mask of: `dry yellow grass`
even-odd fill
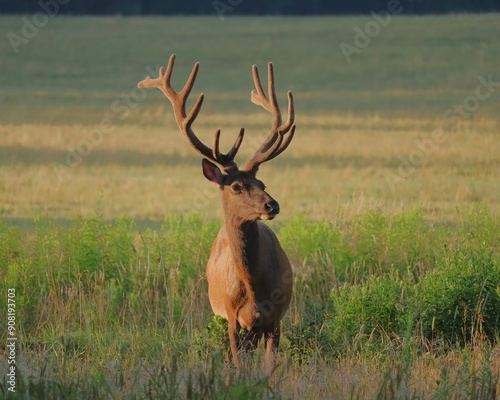
[[[333,365],[325,365],[320,361],[315,365],[311,365],[306,368],[293,369],[288,372],[289,381],[283,382],[281,388],[283,395],[288,395],[292,398],[317,399],[349,399],[353,398],[366,399],[384,398],[395,399],[416,398],[420,399],[431,398],[444,398],[463,399],[470,398],[463,389],[467,388],[473,391],[472,380],[466,383],[472,376],[476,376],[479,382],[485,362],[485,358],[490,359],[487,363],[493,372],[500,370],[500,351],[498,347],[491,351],[480,347],[439,355],[433,354],[413,355],[409,378],[404,378],[399,366],[388,365],[381,360],[370,360],[353,357],[354,358],[342,359]],[[443,391],[445,387],[449,390],[439,396],[439,390]],[[497,382],[496,391],[500,391],[500,382]],[[490,398],[486,396],[481,398]]]
[[[313,218],[330,218],[339,207],[350,215],[371,208],[381,208],[390,212],[397,212],[403,208],[423,208],[440,219],[452,219],[457,207],[477,202],[486,202],[494,213],[500,212],[500,141],[495,120],[468,121],[453,129],[445,127],[440,120],[391,119],[378,117],[333,116],[320,115],[297,117],[298,128],[296,136],[289,149],[278,158],[263,166],[259,175],[266,183],[271,194],[281,202],[284,219],[299,211]],[[123,215],[134,218],[158,220],[173,212],[199,212],[214,217],[220,217],[216,188],[203,178],[200,167],[200,156],[190,148],[177,130],[171,114],[164,107],[146,110],[146,116],[153,124],[113,126],[104,135],[94,126],[70,125],[0,125],[0,147],[4,161],[1,167],[0,217],[26,220],[41,212],[51,218],[72,218],[76,215],[88,216],[99,208],[108,219]],[[222,146],[229,146],[241,126],[247,127],[245,140],[237,160],[245,161],[267,134],[268,117],[262,114],[225,116],[219,115],[204,116],[196,128],[203,140],[210,144],[214,130],[222,127]],[[430,147],[426,154],[419,150],[416,140],[429,141],[434,130],[442,127],[445,140]],[[95,134],[89,146],[91,131]]]

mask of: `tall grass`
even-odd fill
[[[208,398],[281,398],[298,397],[363,398],[369,397],[393,398],[439,398],[443,396],[493,399],[498,391],[500,292],[499,221],[485,206],[463,211],[454,226],[439,225],[425,218],[421,211],[390,215],[370,210],[352,219],[334,219],[336,223],[312,222],[300,215],[274,226],[293,264],[295,279],[294,298],[284,322],[280,365],[271,380],[261,373],[259,351],[239,377],[225,360],[226,327],[223,321],[212,317],[207,298],[204,270],[211,243],[221,224],[196,216],[169,216],[157,230],[141,230],[129,218],[108,222],[100,215],[75,219],[70,226],[60,227],[45,219],[36,219],[36,229],[30,234],[3,223],[0,235],[1,291],[16,287],[19,372],[18,398]],[[348,377],[342,391],[333,386],[343,377]],[[435,382],[423,380],[427,366]],[[301,385],[317,379],[317,390]],[[325,374],[333,377],[329,382],[319,382]],[[0,298],[4,310],[6,297]],[[4,382],[0,389],[7,394]],[[458,371],[452,363],[461,364]]]

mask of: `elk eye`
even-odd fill
[[[234,183],[231,187],[233,191],[240,193],[242,190],[242,186],[239,184],[238,183]]]

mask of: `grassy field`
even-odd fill
[[[500,314],[499,220],[484,206],[460,212],[454,227],[430,223],[421,212],[403,212],[390,217],[379,211],[366,212],[352,219],[336,214],[335,223],[309,221],[300,214],[279,225],[279,237],[294,267],[294,298],[282,324],[284,332],[277,369],[270,380],[261,372],[262,355],[259,350],[238,377],[224,359],[227,333],[224,324],[212,316],[208,302],[204,270],[211,242],[221,224],[196,215],[168,217],[156,230],[141,230],[128,218],[106,223],[101,215],[74,221],[70,227],[60,227],[52,222],[38,218],[34,233],[28,235],[4,223],[0,237],[2,291],[15,287],[17,347],[17,398],[86,399],[278,398],[495,399],[499,389],[500,353],[497,345]],[[7,393],[8,384],[5,379],[0,387],[2,394]],[[7,365],[3,362],[1,372],[6,377]],[[0,299],[5,310],[6,296]]]
[[[499,313],[500,305],[500,140],[498,120],[500,105],[500,16],[492,15],[395,18],[347,59],[339,46],[355,44],[357,32],[374,23],[373,17],[317,18],[219,18],[215,16],[199,18],[50,18],[33,36],[14,46],[9,41],[33,16],[0,16],[0,182],[0,318],[4,324],[8,288],[16,288],[18,348],[18,398],[131,398],[419,398],[494,399],[500,389]],[[286,90],[292,90],[296,100],[297,136],[284,154],[262,167],[259,175],[283,209],[273,226],[292,261],[295,277],[295,295],[285,320],[279,367],[271,379],[260,374],[260,352],[238,378],[224,360],[224,326],[212,316],[207,300],[204,268],[211,243],[221,223],[217,189],[203,178],[200,159],[178,132],[169,105],[159,91],[138,91],[135,84],[167,61],[170,53],[178,54],[173,83],[180,88],[196,60],[202,64],[192,96],[203,91],[207,97],[194,129],[208,143],[216,129],[222,129],[222,146],[229,146],[242,126],[247,132],[238,160],[245,161],[267,133],[270,116],[250,103],[251,65],[274,62],[279,98],[284,104]],[[7,394],[6,363],[1,363],[0,393]]]
[[[297,212],[304,212],[312,218],[328,218],[333,209],[351,204],[353,208],[380,207],[386,209],[423,208],[443,219],[453,219],[456,206],[485,201],[497,213],[500,209],[498,113],[500,94],[496,87],[480,90],[482,100],[472,101],[481,78],[497,82],[500,46],[495,39],[499,30],[497,15],[394,19],[377,37],[348,63],[339,46],[344,43],[354,44],[355,27],[363,28],[371,20],[366,18],[328,18],[228,19],[222,23],[218,18],[131,19],[127,18],[54,18],[15,53],[8,40],[0,42],[1,60],[0,154],[1,166],[0,216],[21,223],[39,213],[61,219],[90,215],[98,201],[108,219],[123,215],[144,220],[161,220],[166,213],[195,211],[219,216],[215,189],[208,186],[200,171],[199,158],[180,137],[167,102],[159,91],[138,91],[136,83],[165,62],[172,52],[178,55],[173,85],[182,85],[195,61],[202,62],[194,93],[203,92],[208,96],[196,126],[200,136],[210,143],[214,131],[221,127],[223,144],[230,144],[241,127],[248,129],[240,160],[248,156],[267,132],[269,116],[248,101],[252,86],[250,65],[274,61],[281,100],[287,88],[295,92],[298,128],[296,139],[285,155],[263,168],[260,176],[283,206],[285,220]],[[2,37],[22,29],[21,17],[1,17]],[[436,128],[444,131],[439,143],[431,138]],[[454,111],[456,106],[465,104],[475,112]]]

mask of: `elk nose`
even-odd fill
[[[271,214],[279,214],[280,210],[280,207],[277,201],[273,200],[271,200],[265,204],[266,211]]]

